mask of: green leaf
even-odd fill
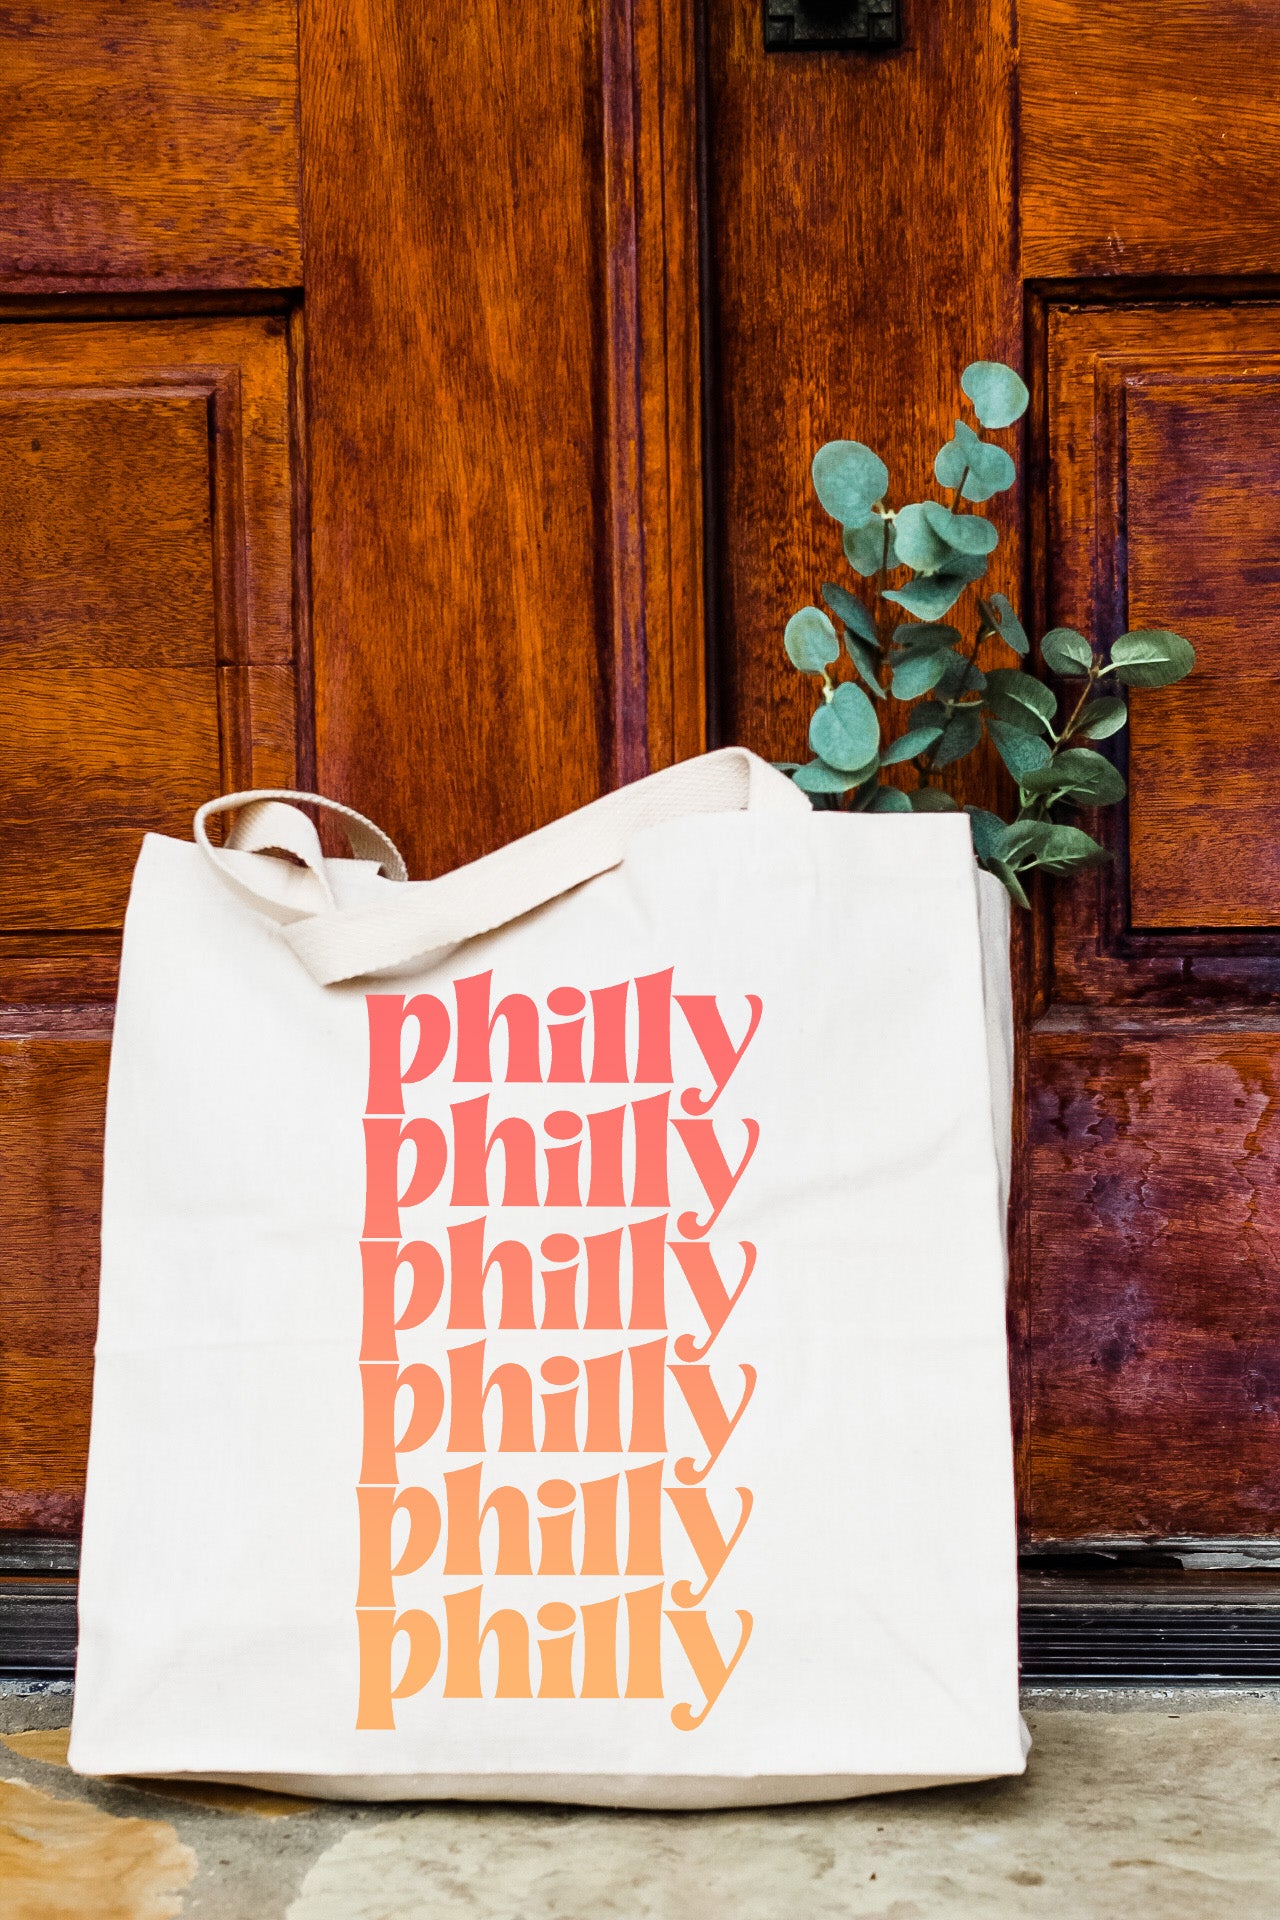
[[[1093,652],[1089,640],[1075,630],[1066,627],[1053,629],[1045,635],[1041,643],[1042,656],[1050,670],[1062,677],[1079,677],[1088,673],[1093,664]]]
[[[1001,759],[1010,773],[1020,784],[1028,774],[1046,765],[1051,757],[1051,746],[1041,735],[1028,732],[1023,728],[998,719],[988,713],[987,729]]]
[[[975,704],[956,709],[932,755],[933,767],[941,768],[965,756],[977,746],[983,734],[981,708]]]
[[[937,623],[905,623],[896,627],[893,634],[893,643],[898,646],[925,651],[958,646],[962,637],[958,629],[950,625]]]
[[[1007,597],[1000,593],[995,593],[981,603],[983,615],[1012,650],[1024,656],[1029,652],[1029,642],[1027,634]]]
[[[1034,863],[1053,829],[1053,823],[1047,821],[1027,820],[1017,820],[1008,826],[1001,857],[1017,870]]]
[[[892,679],[892,691],[895,698],[901,700],[914,699],[935,687],[944,674],[949,654],[949,649],[908,654],[894,665]]]
[[[994,669],[987,676],[988,704],[999,718],[1008,720],[1009,716],[999,710],[1004,703],[1012,703],[1045,725],[1051,723],[1057,709],[1057,700],[1051,689],[1042,682],[1018,669]]]
[[[964,810],[969,814],[975,854],[981,860],[998,858],[1002,852],[1007,824],[998,816],[988,810],[974,806],[966,806]]]
[[[784,634],[784,645],[788,656],[794,666],[805,673],[820,673],[839,656],[840,647],[831,620],[820,610],[810,606],[795,613],[788,622]]]
[[[1111,648],[1111,663],[1121,684],[1142,688],[1158,687],[1174,683],[1191,672],[1196,658],[1194,648],[1182,637],[1170,630],[1135,630],[1118,638]]]
[[[936,727],[940,734],[950,718],[950,709],[936,700],[925,700],[914,706],[909,716],[912,728]]]
[[[861,600],[836,583],[825,582],[821,590],[823,599],[847,628],[873,646],[879,646],[878,634],[870,613]]]
[[[943,730],[941,726],[928,725],[924,726],[912,726],[880,754],[881,767],[908,761],[926,751],[941,738]]]
[[[980,423],[989,430],[1005,428],[1017,421],[1025,411],[1029,400],[1028,389],[1016,371],[1000,363],[980,361],[969,364],[961,377],[961,388],[973,405]]]
[[[798,768],[794,775],[794,784],[805,792],[813,794],[844,793],[857,784],[860,774],[841,771],[830,766],[819,759]]]
[[[897,554],[892,522],[877,517],[858,529],[845,528],[842,543],[845,556],[855,571],[864,577],[874,576],[879,572],[886,549],[885,543],[886,529],[888,533],[887,557],[884,561],[887,570],[891,570],[900,564]]]
[[[858,636],[846,630],[845,644],[862,680],[877,699],[883,700],[888,697],[879,683],[880,652]]]
[[[773,768],[784,773],[794,773],[802,763],[787,761],[774,761],[770,763]]]
[[[908,813],[912,810],[910,800],[904,792],[896,787],[880,785],[867,810],[873,813]]]
[[[1109,853],[1087,834],[1075,827],[1055,824],[1051,826],[1034,859],[1035,864],[1054,874],[1062,874],[1078,868],[1105,864],[1110,858]]]
[[[955,701],[963,692],[982,692],[986,685],[986,676],[973,662],[955,654],[945,655],[945,670],[938,684],[939,698]]]
[[[1028,773],[1020,783],[1027,792],[1052,793],[1058,798],[1099,805],[1112,804],[1125,797],[1126,789],[1124,779],[1111,762],[1092,750],[1076,748],[1060,751],[1045,768]]]
[[[851,801],[847,804],[847,810],[853,812],[863,812],[868,810],[878,790],[878,767],[873,764],[871,768],[863,771],[867,777],[859,776],[856,790]]]
[[[1119,731],[1127,722],[1127,707],[1124,701],[1112,697],[1091,701],[1083,708],[1072,730],[1072,735],[1086,738],[1103,739]]]
[[[979,861],[981,866],[1000,880],[1016,904],[1029,910],[1030,902],[1014,870],[1003,860],[993,857],[989,857]]]
[[[998,543],[999,536],[996,527],[983,516],[975,514],[957,515],[940,502],[929,501],[922,503],[922,511],[931,531],[954,552],[985,555],[993,551]]]
[[[935,621],[952,607],[969,582],[981,577],[986,571],[986,557],[952,554],[945,566],[935,574],[912,580],[899,588],[886,592],[885,598],[902,606],[923,621]]]
[[[871,449],[857,442],[836,440],[819,448],[812,461],[812,477],[818,497],[825,510],[846,528],[860,529],[870,521],[874,505],[884,498],[889,482],[887,467]]]
[[[945,565],[955,550],[933,529],[928,516],[927,507],[937,503],[912,503],[898,510],[895,522],[895,538],[900,559],[917,571],[931,576]]]
[[[934,787],[921,787],[911,792],[908,796],[911,811],[919,813],[948,812],[957,810],[957,804],[953,797],[943,789]]]
[[[979,503],[1012,486],[1016,478],[1016,466],[1005,449],[984,441],[964,421],[956,420],[955,437],[941,448],[934,462],[935,476],[943,487],[954,489],[965,475],[962,497],[970,502]]]
[[[809,741],[814,752],[829,765],[844,770],[864,769],[874,760],[879,744],[879,721],[871,703],[862,689],[851,682],[846,682],[837,687],[831,700],[823,704],[814,715],[809,729]]]

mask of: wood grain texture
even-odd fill
[[[665,104],[690,86],[687,11],[610,1],[607,34],[601,11],[516,11],[485,0],[466,19],[369,0],[306,0],[301,12],[312,532],[312,606],[319,781],[386,824],[419,874],[453,866],[583,803],[646,760],[645,713],[656,717],[655,765],[698,731],[674,714],[699,651],[691,560],[697,553],[695,369],[691,126]]]
[[[147,0],[146,6],[121,6],[109,0],[61,0],[55,8],[11,7],[0,13],[0,289],[29,293],[106,289],[293,287],[302,281],[298,173],[296,25],[293,0]]]
[[[1277,326],[1280,309],[1268,302],[1206,305],[1139,303],[1050,309],[1047,324],[1050,579],[1047,618],[1110,637],[1130,626],[1164,623],[1186,633],[1199,652],[1194,677],[1182,686],[1133,693],[1129,734],[1116,742],[1132,786],[1128,808],[1098,821],[1118,860],[1094,882],[1060,890],[1054,923],[1054,991],[1059,999],[1165,998],[1174,1006],[1270,995],[1280,983],[1280,943],[1264,930],[1280,924],[1279,816],[1268,775],[1280,713],[1271,655],[1280,595],[1271,503],[1280,473]]]
[[[698,754],[706,745],[706,677],[703,588],[701,326],[698,194],[695,0],[612,0],[603,14],[604,182],[609,259],[610,450],[613,467],[614,776],[620,780]]]
[[[1053,1014],[1034,1032],[1029,1133],[1032,1257],[1026,1279],[1031,1383],[1029,1527],[1037,1538],[1280,1533],[1280,1029],[1275,1022],[1179,1026],[1171,1019],[1114,1025],[1095,1015],[1084,1028]]]
[[[87,933],[119,929],[140,836],[148,829],[186,836],[194,807],[220,787],[291,775],[293,764],[293,597],[288,350],[283,320],[265,317],[59,324],[14,323],[0,330],[0,567],[6,588],[0,615],[0,748],[6,771],[0,806],[0,983],[13,936],[34,932]],[[44,986],[57,997],[58,954],[50,951]]]
[[[1272,9],[1248,0],[1079,0],[1023,0],[1019,8],[1022,268],[1028,278],[1161,274],[1239,275],[1280,270],[1280,212],[1273,184],[1280,166],[1280,123],[1274,107],[1280,88],[1280,41]]]
[[[842,559],[839,528],[817,504],[808,475],[813,453],[828,438],[855,438],[874,445],[889,465],[894,505],[933,493],[932,460],[959,410],[959,373],[975,357],[1020,361],[1020,304],[1015,272],[1010,9],[973,0],[908,10],[904,48],[888,55],[764,54],[758,0],[726,0],[708,11],[709,217],[716,393],[713,484],[719,525],[717,654],[723,735],[770,757],[801,758],[813,699],[782,653],[782,627],[795,608],[815,601],[826,578],[858,585]],[[1017,507],[1004,495],[994,515],[1004,537],[989,584],[1018,593]],[[986,797],[994,777],[990,765],[970,781],[969,798]]]
[[[1154,377],[1137,372],[1125,379],[1125,487],[1129,625],[1167,624],[1190,637],[1198,652],[1193,686],[1135,692],[1130,704],[1129,883],[1131,920],[1135,927],[1280,927],[1280,684],[1276,672],[1275,639],[1280,627],[1280,564],[1275,503],[1280,494],[1280,353],[1267,356],[1265,373],[1255,357],[1231,351],[1230,329],[1217,325],[1214,344],[1225,350],[1215,366],[1203,334],[1197,371]]]
[[[0,1038],[0,1149],[5,1169],[0,1194],[0,1527],[69,1534],[78,1530],[87,1444],[97,1292],[101,1138],[109,1047],[101,1033],[84,1038],[48,1034]]]

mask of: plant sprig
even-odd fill
[[[1194,666],[1195,651],[1183,637],[1166,629],[1141,629],[1121,635],[1104,656],[1072,628],[1053,628],[1039,644],[1043,663],[1057,679],[1084,684],[1060,729],[1056,692],[1023,664],[982,670],[977,651],[988,640],[1000,641],[1022,663],[1030,657],[1030,639],[1007,597],[978,589],[999,539],[996,527],[977,507],[1013,486],[1017,469],[1010,453],[959,418],[934,460],[934,478],[950,497],[889,505],[889,471],[871,448],[854,441],[830,441],[815,454],[811,473],[820,502],[842,528],[844,554],[853,572],[869,585],[870,598],[830,581],[821,589],[826,608],[803,607],[787,622],[783,645],[796,670],[821,678],[821,701],[809,725],[810,762],[778,762],[818,808],[874,812],[954,811],[957,803],[936,776],[990,739],[1018,788],[1018,809],[1012,822],[982,808],[968,806],[977,858],[1024,907],[1028,902],[1021,876],[1034,869],[1060,875],[1101,862],[1109,855],[1089,834],[1057,818],[1057,809],[1112,805],[1125,797],[1125,781],[1110,759],[1092,745],[1115,735],[1127,721],[1127,703],[1102,683],[1129,688],[1160,687],[1184,678]],[[965,369],[960,386],[986,433],[1013,426],[1026,410],[1028,391],[1017,373],[1000,363],[976,362]],[[896,739],[881,735],[889,696],[908,709]],[[975,619],[968,641],[949,615],[970,591]],[[914,768],[918,784],[906,789],[881,779],[885,767]]]

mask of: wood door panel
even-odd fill
[[[1050,581],[1047,619],[1113,635],[1131,626],[1165,624],[1185,633],[1198,650],[1194,679],[1180,687],[1132,692],[1128,735],[1115,742],[1132,790],[1125,813],[1099,819],[1117,862],[1095,882],[1059,890],[1054,908],[1053,992],[1058,1001],[1166,998],[1172,1005],[1270,997],[1280,982],[1280,694],[1275,637],[1280,620],[1280,562],[1275,545],[1273,504],[1280,476],[1280,309],[1270,301],[1215,305],[1145,303],[1050,308],[1047,321]]]
[[[26,294],[106,288],[289,288],[301,283],[301,242],[298,212],[297,41],[294,0],[147,0],[143,6],[122,6],[111,0],[61,0],[52,9],[10,8],[0,15],[0,289]]]
[[[1280,38],[1273,9],[1243,0],[1035,0],[1019,5],[1020,197],[1023,272],[1031,280],[1119,275],[1242,275],[1280,270],[1280,226],[1274,186],[1280,167]]]
[[[0,664],[0,752],[6,770],[0,812],[0,865],[7,932],[120,930],[133,867],[144,832],[153,831],[187,838],[195,808],[222,787],[217,673],[211,662],[204,667],[13,669]]]
[[[0,1401],[0,1527],[66,1533],[78,1531],[87,1445],[97,1298],[101,1139],[110,1041],[100,1022],[80,1039],[57,1033],[0,1037],[0,1150],[5,1172],[0,1187]]]
[[[0,979],[10,938],[41,929],[65,934],[119,929],[140,837],[148,829],[186,834],[194,807],[222,787],[262,778],[291,779],[294,760],[291,491],[288,346],[284,323],[271,316],[203,320],[10,325],[0,336],[0,562],[10,589],[0,621],[0,731],[7,776],[0,811],[0,868],[6,940],[0,942]]]
[[[1030,1392],[1029,1485],[1031,1531],[1044,1538],[1275,1533],[1280,1530],[1280,1058],[1280,1023],[1197,1023],[1185,1031],[1150,1021],[1137,1032],[1050,1016],[1032,1032],[1029,1116],[1030,1255],[1024,1308]]]
[[[209,419],[207,395],[195,389],[124,390],[0,387],[0,564],[7,587],[0,610],[0,659],[63,666],[80,661],[90,632],[94,656],[101,664],[194,664],[214,657],[214,598],[210,567]]]

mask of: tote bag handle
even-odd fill
[[[810,815],[809,801],[791,781],[744,748],[726,748],[671,767],[604,796],[577,811],[439,879],[388,894],[371,906],[344,910],[336,906],[314,826],[292,801],[316,805],[337,816],[357,857],[375,860],[390,880],[405,881],[405,863],[389,838],[360,814],[320,796],[273,790],[223,796],[202,806],[195,815],[194,837],[223,880],[247,903],[274,920],[313,979],[325,986],[394,969],[508,923],[621,863],[633,836],[651,826],[689,816],[747,810]],[[245,854],[286,851],[304,865],[282,900],[278,869],[271,886],[254,874]],[[213,816],[234,811],[241,812],[223,850],[212,846],[206,825]]]

